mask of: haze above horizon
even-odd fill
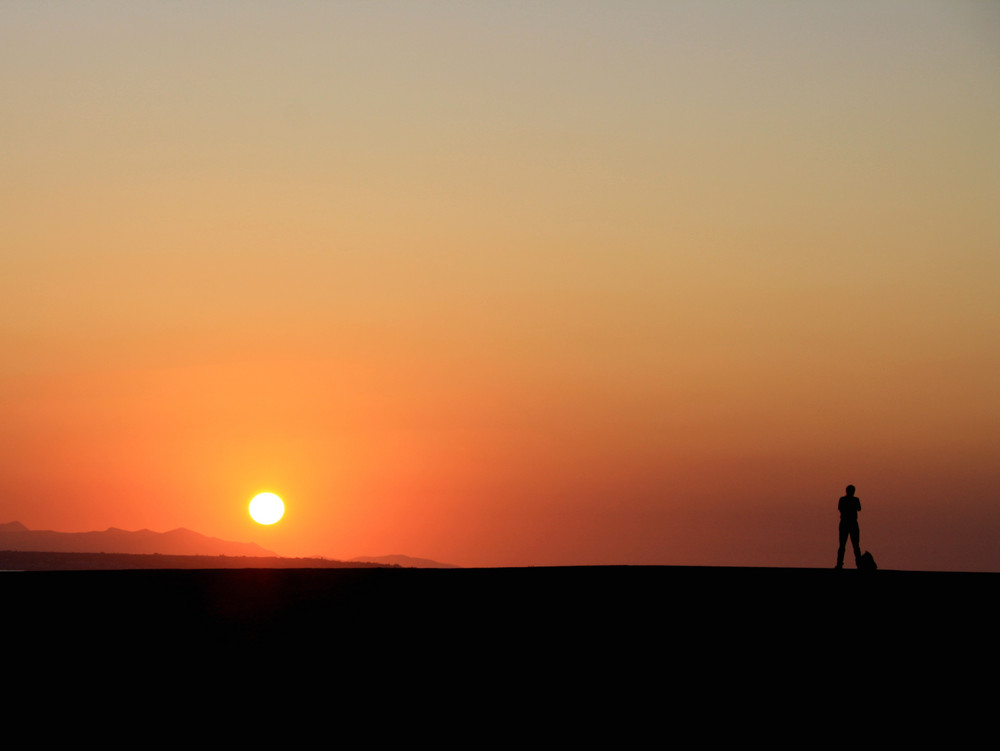
[[[189,529],[294,556],[354,557],[389,550],[465,566],[635,564],[833,567],[837,544],[837,499],[852,482],[861,501],[861,547],[896,569],[1000,571],[1000,221],[1000,4],[889,1],[798,5],[764,2],[593,3],[9,3],[0,5],[0,401],[0,517],[38,529]],[[263,490],[279,494],[288,508],[281,522],[262,528],[247,515],[248,500]]]

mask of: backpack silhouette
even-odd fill
[[[870,551],[866,551],[859,560],[858,565],[858,569],[864,571],[872,571],[877,570],[877,565]]]

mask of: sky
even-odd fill
[[[848,3],[752,2],[14,2],[0,3],[0,520],[62,531],[185,528],[295,556],[411,555],[467,566],[633,564],[832,567],[837,557],[837,499],[852,482],[861,501],[861,543],[884,569],[1000,570],[1000,3],[955,0]],[[288,513],[270,528],[252,522],[246,504],[261,490],[281,495]]]

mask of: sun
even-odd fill
[[[282,499],[273,493],[266,492],[259,494],[252,499],[249,505],[249,513],[253,520],[262,525],[270,525],[275,523],[281,519],[284,514],[285,508]]]

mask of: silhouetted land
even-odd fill
[[[370,733],[387,723],[408,738],[431,721],[460,736],[459,728],[522,727],[531,718],[581,739],[601,730],[608,742],[639,743],[638,729],[697,724],[701,734],[745,737],[748,728],[771,722],[770,737],[790,732],[791,722],[810,724],[797,738],[808,746],[846,711],[868,722],[887,719],[889,698],[918,714],[929,696],[958,700],[971,712],[990,699],[977,685],[994,681],[997,654],[993,608],[1000,574],[622,566],[599,567],[476,569],[351,568],[347,569],[151,570],[11,572],[0,574],[4,642],[9,653],[29,657],[34,668],[7,678],[32,696],[68,689],[85,696],[93,681],[118,688],[115,701],[161,708],[203,704],[215,723],[229,723],[228,702],[280,695],[292,728],[352,722],[374,706],[392,713],[364,714]]]
[[[104,571],[113,570],[194,569],[199,570],[222,569],[269,569],[306,568],[315,569],[338,568],[371,568],[391,566],[385,563],[331,560],[319,558],[292,558],[272,556],[224,556],[105,553],[12,551],[0,550],[0,571]]]
[[[140,646],[167,633],[177,646],[280,644],[280,648],[323,649],[338,634],[355,640],[378,639],[386,649],[396,641],[418,637],[436,642],[486,641],[495,647],[549,639],[556,653],[574,643],[596,655],[613,639],[626,651],[641,643],[661,649],[685,649],[694,643],[753,658],[763,646],[826,639],[830,649],[858,649],[876,642],[922,635],[932,644],[940,633],[973,635],[993,625],[992,609],[1000,574],[877,571],[871,574],[826,570],[622,566],[473,569],[408,569],[373,567],[336,569],[152,570],[5,572],[0,577],[7,626],[27,628],[26,636],[58,629],[60,642],[85,633],[89,644],[102,643],[113,630],[115,642],[131,641]],[[294,645],[279,641],[294,635]]]

